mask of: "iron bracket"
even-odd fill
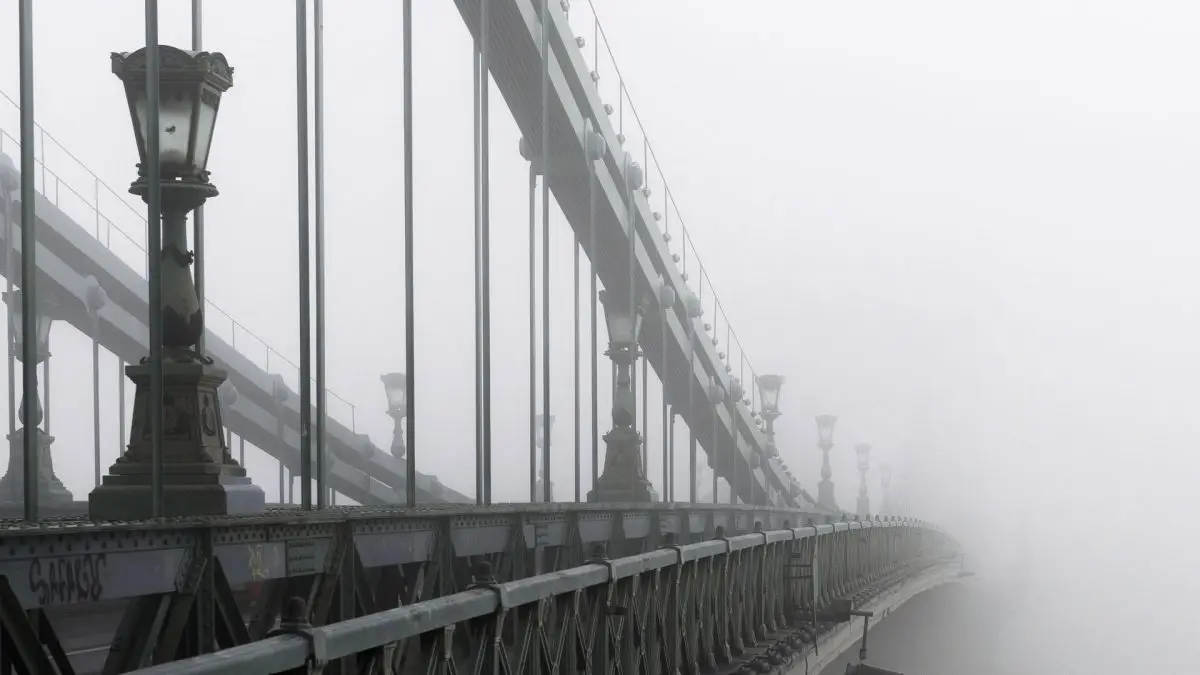
[[[507,611],[511,606],[508,600],[507,591],[503,584],[495,582],[484,582],[482,583],[473,583],[467,586],[467,590],[488,590],[492,591],[496,598],[497,604],[497,612]]]
[[[308,643],[309,651],[310,673],[317,674],[322,673],[325,666],[328,662],[324,632],[316,631],[311,625],[293,625],[281,624],[280,627],[269,632],[266,637],[273,637],[283,635],[293,635],[301,637]]]

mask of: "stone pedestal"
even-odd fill
[[[652,501],[652,487],[642,471],[641,454],[641,436],[629,427],[619,426],[607,433],[604,438],[606,444],[605,465],[594,490],[590,491],[587,498],[589,502],[600,502],[647,503]]]
[[[818,505],[825,509],[838,510],[834,494],[834,485],[832,481],[823,479],[818,483]]]
[[[55,439],[40,429],[36,430],[38,442],[38,466],[39,470],[38,493],[39,510],[46,509],[54,511],[72,508],[73,496],[55,475],[50,447]],[[0,482],[0,511],[22,506],[24,502],[24,429],[19,429],[7,437],[9,444],[9,463],[7,472]]]
[[[190,356],[163,360],[163,409],[164,517],[254,514],[264,511],[265,501],[263,490],[252,483],[245,471],[231,456],[226,441],[217,390],[226,377],[225,371]],[[128,450],[114,463],[100,485],[89,495],[89,517],[94,520],[135,520],[153,517],[151,432],[148,413],[150,364],[126,366],[126,374],[137,386]]]

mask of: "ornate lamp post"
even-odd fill
[[[381,376],[388,404],[387,413],[394,421],[394,430],[390,449],[392,454],[398,459],[406,458],[405,436],[403,427],[403,423],[407,412],[407,376],[403,373],[389,373]]]
[[[869,469],[869,463],[871,448],[870,444],[857,444],[856,451],[858,462],[858,469],[860,476],[860,483],[857,502],[857,513],[861,518],[865,518],[869,517],[870,509],[866,476]]]
[[[222,93],[231,87],[233,70],[220,53],[191,52],[160,45],[160,93],[157,113],[159,128],[149,131],[158,135],[162,219],[161,279],[162,343],[162,516],[178,516],[256,513],[264,510],[264,492],[247,477],[245,469],[232,459],[226,442],[217,390],[227,374],[194,348],[204,332],[203,313],[191,276],[192,255],[187,249],[186,216],[219,192],[209,181],[207,162]],[[126,367],[126,375],[137,385],[129,446],[89,497],[89,515],[97,520],[133,520],[155,516],[152,468],[154,463],[150,413],[158,408],[150,402],[152,364],[145,358],[142,363]],[[150,187],[147,152],[147,54],[144,48],[133,52],[112,54],[112,70],[124,83],[140,159],[139,174],[129,191],[149,201]]]
[[[625,295],[602,291],[599,296],[604,308],[609,338],[609,347],[606,353],[618,368],[612,412],[613,427],[604,437],[606,449],[603,471],[594,488],[588,495],[588,502],[649,502],[652,498],[650,484],[642,470],[641,453],[642,438],[633,427],[635,402],[631,378],[642,321],[642,306],[630,306],[630,299]]]
[[[829,453],[833,446],[833,434],[836,423],[838,417],[831,415],[818,415],[816,419],[818,430],[818,446],[822,451],[821,480],[818,485],[818,505],[829,510],[837,510],[836,500],[834,496],[834,485],[831,480],[832,474],[829,458]]]
[[[767,451],[768,457],[774,457],[778,455],[775,440],[774,422],[781,414],[778,405],[781,389],[785,381],[785,377],[778,375],[764,375],[756,377],[762,399],[763,415],[766,421]]]
[[[74,498],[57,477],[54,471],[51,453],[51,445],[55,439],[39,427],[43,420],[43,411],[38,394],[35,390],[31,400],[22,397],[18,412],[18,418],[22,425],[32,425],[36,431],[38,447],[38,465],[39,471],[37,493],[39,507],[48,509],[70,507]],[[8,437],[10,447],[8,471],[0,481],[0,505],[8,507],[18,507],[23,504],[24,490],[24,428],[19,428]],[[39,311],[36,317],[36,352],[37,363],[44,363],[50,356],[48,340],[54,319],[63,318],[60,307],[42,293],[38,299]],[[4,293],[3,298],[12,308],[14,325],[22,325],[22,292],[18,290],[11,295]],[[16,360],[23,362],[24,345],[22,331],[13,331],[14,341],[9,345]]]
[[[535,444],[539,457],[542,450],[547,446],[544,431],[547,427],[552,431],[555,417],[552,413],[547,421],[540,412],[536,415],[535,424]],[[553,482],[549,482],[549,500],[546,499],[546,488],[544,472],[544,466],[540,465],[537,468],[537,480],[535,486],[535,491],[538,501],[544,501],[553,502]]]
[[[892,476],[892,467],[890,463],[882,463],[880,466],[880,475],[882,491],[882,498],[880,512],[886,514],[890,514],[891,506],[889,498],[889,494]]]

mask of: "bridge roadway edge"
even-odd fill
[[[943,563],[925,570],[921,575],[889,589],[856,609],[874,612],[868,634],[903,605],[923,593],[948,583],[959,583],[958,576],[959,565]],[[853,621],[841,625],[818,638],[818,651],[810,653],[809,660],[799,659],[788,668],[779,670],[779,675],[819,675],[827,667],[848,651],[860,645],[862,634],[862,618],[855,617]]]
[[[426,645],[406,655],[418,659],[417,670],[461,658],[475,662],[511,616],[524,631],[550,630],[535,618],[555,606],[567,610],[555,623],[568,635],[583,630],[579,638],[590,642],[609,630],[586,618],[619,606],[616,615],[639,617],[618,642],[609,642],[615,660],[650,659],[629,672],[659,673],[659,657],[671,662],[669,672],[691,672],[687,664],[703,667],[717,653],[719,674],[749,663],[791,623],[792,607],[802,606],[814,597],[841,597],[877,593],[871,607],[897,607],[911,597],[947,579],[948,563],[960,554],[957,542],[936,527],[909,520],[871,523],[846,523],[755,532],[676,546],[659,546],[621,558],[584,561],[580,566],[509,582],[487,583],[438,598],[313,627],[305,631],[312,639],[286,634],[205,655],[192,657],[140,670],[144,675],[187,674],[257,675],[298,672],[308,664],[323,666],[344,658],[364,658],[374,663],[395,658],[389,651]],[[788,559],[821,550],[825,562],[845,561],[809,584],[788,583],[784,570]],[[570,648],[562,658],[537,653],[558,643],[553,631],[532,643],[534,651],[507,667],[514,674],[530,672],[529,661],[551,658],[550,675],[579,668]],[[454,652],[444,651],[437,639],[455,636]],[[675,645],[676,653],[657,653],[657,642]],[[504,639],[519,649],[523,639],[519,632]],[[825,638],[830,648],[843,650],[837,639]],[[470,644],[458,644],[458,635],[467,638]]]

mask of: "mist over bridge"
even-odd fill
[[[6,175],[5,273],[22,382],[52,359],[47,344],[50,320],[67,321],[130,367],[132,412],[120,405],[121,441],[128,448],[114,465],[102,466],[96,432],[96,487],[86,501],[67,493],[51,466],[64,456],[49,434],[50,391],[26,390],[13,429],[6,488],[14,518],[0,543],[13,553],[3,563],[2,626],[16,659],[32,672],[286,672],[316,665],[367,671],[462,659],[526,670],[580,667],[691,671],[754,663],[785,667],[815,642],[848,647],[844,627],[818,618],[836,599],[888,612],[913,594],[953,577],[955,540],[927,522],[872,515],[865,483],[871,448],[857,448],[864,476],[857,512],[849,517],[834,501],[827,461],[814,499],[779,457],[773,426],[784,379],[754,372],[695,254],[643,129],[623,125],[627,93],[622,83],[612,104],[597,85],[620,76],[591,59],[566,4],[489,0],[456,4],[478,48],[478,71],[492,79],[525,140],[518,149],[529,162],[531,242],[538,235],[536,204],[540,196],[543,239],[553,198],[591,271],[589,301],[575,304],[595,335],[605,321],[613,413],[605,435],[579,433],[583,395],[577,384],[575,434],[591,444],[592,489],[559,503],[547,474],[552,461],[575,462],[577,486],[587,461],[585,442],[569,453],[553,448],[548,369],[530,371],[529,505],[494,504],[491,458],[487,88],[478,87],[478,415],[473,498],[415,469],[422,446],[413,400],[420,392],[405,378],[384,376],[389,410],[398,432],[387,451],[357,433],[354,421],[334,419],[322,370],[323,297],[316,292],[316,322],[302,310],[302,355],[291,383],[277,369],[282,359],[256,363],[243,350],[248,332],[213,333],[211,304],[202,312],[190,276],[185,217],[215,195],[207,175],[207,147],[216,116],[204,117],[205,105],[215,110],[234,73],[221,56],[149,44],[148,48],[113,57],[133,101],[191,96],[196,106],[175,121],[194,130],[183,152],[164,126],[161,136],[138,137],[144,157],[135,192],[151,203],[144,267],[110,246],[113,230],[121,231],[101,204],[100,178],[75,186],[48,163],[29,99],[20,96],[19,124],[0,148],[21,162]],[[651,368],[662,391],[662,480],[649,473],[646,430],[657,419],[647,408]],[[244,445],[279,460],[279,503],[268,506],[262,485],[276,476],[246,476]],[[589,359],[592,411],[610,405],[597,374],[602,345],[574,336],[579,360]],[[531,269],[530,348],[548,350],[546,283],[538,306]],[[159,128],[177,109],[132,105],[136,128]],[[190,338],[170,317],[210,323],[209,332]],[[832,448],[835,418],[819,419],[821,447]],[[111,647],[63,644],[100,635]],[[309,356],[308,333],[317,324],[317,364]],[[673,440],[677,418],[688,427],[686,445]],[[411,332],[405,341],[410,372],[415,357]],[[314,190],[320,193],[321,156],[316,157]],[[596,43],[603,39],[598,22],[589,26]],[[302,215],[301,236],[308,241],[308,217]]]

